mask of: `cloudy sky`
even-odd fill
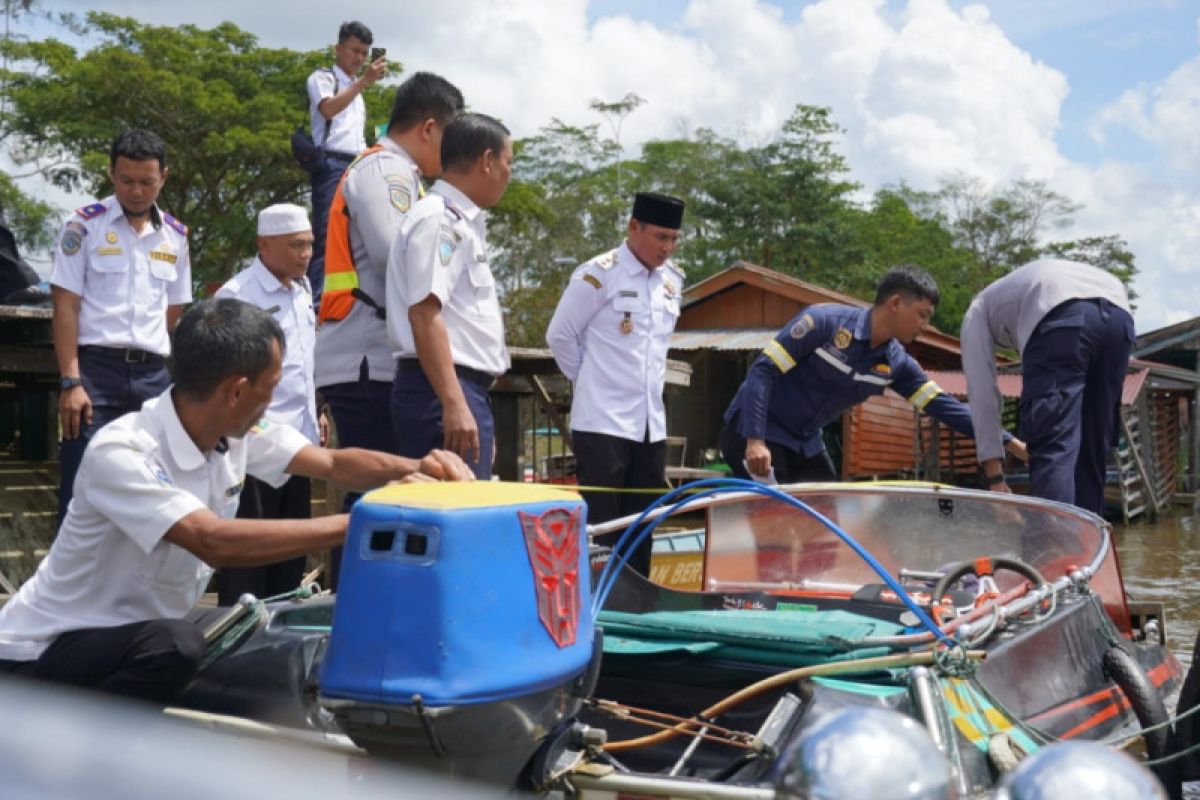
[[[1137,327],[1143,331],[1200,315],[1200,145],[1196,131],[1200,103],[1200,0],[536,0],[442,0],[438,2],[361,0],[327,11],[277,0],[164,3],[159,0],[113,0],[105,3],[61,1],[44,4],[51,9],[81,11],[98,7],[158,24],[233,22],[257,35],[262,45],[312,49],[332,43],[339,23],[349,14],[364,21],[404,68],[437,70],[460,86],[475,109],[500,116],[518,136],[531,134],[553,117],[576,123],[601,121],[587,107],[591,98],[614,100],[633,90],[648,101],[623,126],[622,141],[626,146],[707,126],[751,144],[772,136],[797,102],[829,106],[846,133],[840,148],[867,189],[903,180],[919,188],[932,188],[943,175],[959,171],[994,183],[1020,177],[1039,179],[1085,206],[1067,236],[1119,233],[1139,258]],[[44,36],[45,27],[24,31]]]

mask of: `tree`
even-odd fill
[[[544,347],[544,333],[562,290],[574,267],[620,242],[612,224],[626,204],[612,195],[615,143],[601,140],[596,125],[576,127],[555,120],[535,136],[515,143],[514,178],[500,204],[493,210],[489,225],[489,240],[495,251],[492,264],[506,312],[506,335],[513,344]]]
[[[972,291],[977,291],[1016,267],[1037,257],[1043,238],[1052,230],[1068,227],[1081,206],[1048,188],[1044,182],[1020,179],[994,190],[986,189],[981,179],[955,175],[943,180],[938,191],[932,194],[932,203],[927,199],[922,201],[927,211],[934,210],[954,234],[957,244],[975,255],[976,268],[968,277]]]
[[[189,224],[194,276],[198,284],[225,279],[255,250],[255,218],[259,209],[277,202],[305,202],[307,175],[290,159],[289,134],[308,116],[304,85],[310,71],[333,60],[328,52],[299,52],[259,47],[254,36],[226,22],[208,31],[194,26],[167,27],[144,25],[133,19],[93,11],[87,15],[83,31],[99,38],[100,43],[82,55],[58,40],[4,42],[5,55],[24,68],[4,74],[6,111],[0,119],[0,130],[16,163],[31,165],[59,187],[103,196],[110,191],[106,172],[110,142],[123,128],[140,127],[155,131],[167,142],[170,175],[159,200],[163,208]],[[388,89],[376,85],[368,91],[368,107],[378,109]]]
[[[1134,255],[1128,248],[1127,242],[1119,236],[1113,235],[1088,237],[1078,240],[1052,243],[1043,248],[1042,255],[1087,263],[1110,272],[1120,279],[1125,285],[1131,301],[1138,297],[1132,286],[1133,279],[1138,271]]]
[[[850,212],[854,207],[850,196],[859,186],[840,177],[849,170],[843,157],[835,151],[832,139],[841,132],[826,108],[799,105],[784,126],[779,137],[765,146],[743,150],[728,146],[722,154],[728,162],[712,176],[701,211],[716,229],[704,258],[708,267],[725,266],[740,258],[762,266],[839,289],[844,267],[861,259],[852,234]]]

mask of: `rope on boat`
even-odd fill
[[[705,720],[716,718],[730,709],[760,694],[793,682],[813,677],[856,673],[916,666],[928,666],[935,663],[936,653],[929,651],[925,652],[907,653],[815,665],[794,669],[768,677],[737,691],[684,722],[654,734],[637,738],[606,743],[603,748],[607,752],[622,752],[660,743],[682,735],[694,735],[697,729],[706,724]],[[964,651],[968,659],[981,660],[985,658],[984,651]]]
[[[266,604],[290,599],[305,600],[320,592],[320,587],[313,583],[316,573],[314,572],[304,578],[300,585],[293,590],[260,600],[250,595],[244,595],[243,599],[250,598],[245,602],[239,601],[239,606],[242,610],[224,630],[209,642],[203,659],[199,667],[200,672],[234,648],[246,633],[266,623],[268,619]]]

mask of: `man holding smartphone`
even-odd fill
[[[315,70],[307,80],[313,142],[324,149],[324,155],[311,173],[312,227],[315,240],[313,254],[307,274],[316,304],[323,290],[325,242],[329,206],[343,171],[366,147],[365,133],[366,115],[362,92],[388,73],[384,48],[369,49],[374,41],[371,31],[361,22],[351,21],[341,25],[335,50],[335,66]]]

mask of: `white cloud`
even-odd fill
[[[437,70],[461,86],[472,108],[502,117],[518,136],[529,135],[555,117],[577,124],[603,121],[587,107],[592,98],[614,100],[633,90],[648,102],[625,120],[622,136],[625,146],[703,126],[756,143],[775,133],[797,103],[829,106],[847,133],[838,147],[867,189],[901,180],[926,188],[948,173],[961,172],[995,183],[1017,177],[1045,179],[1053,189],[1087,205],[1071,235],[1120,233],[1129,241],[1141,264],[1139,327],[1151,327],[1200,311],[1200,290],[1188,295],[1191,254],[1200,251],[1200,195],[1193,171],[1200,166],[1200,141],[1192,132],[1200,103],[1200,59],[1182,65],[1159,85],[1132,87],[1097,118],[1092,129],[1099,135],[1117,126],[1147,140],[1183,173],[1155,180],[1143,165],[1069,162],[1055,143],[1069,86],[1067,77],[1014,43],[1014,32],[1065,32],[1097,20],[1132,14],[1143,0],[983,0],[817,0],[805,3],[798,14],[785,14],[780,0],[690,0],[680,18],[662,26],[620,15],[590,19],[587,0],[508,0],[503,4],[448,0],[435,4],[361,0],[351,10],[408,70]],[[331,44],[344,11],[281,14],[282,0],[251,4],[226,0],[180,5],[148,0],[108,0],[107,9],[152,23],[210,26],[227,18],[258,35],[263,45],[310,49]],[[73,0],[60,4],[83,9],[92,4]],[[1169,6],[1173,0],[1152,0],[1154,6]]]

